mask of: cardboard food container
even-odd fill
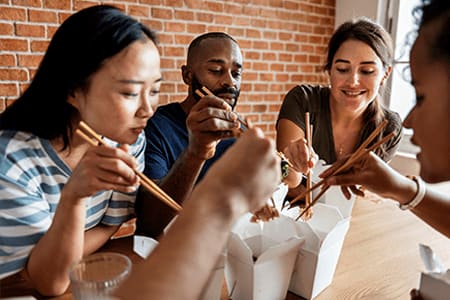
[[[421,273],[420,285],[419,289],[420,295],[424,300],[448,300],[450,297],[450,269],[447,269],[443,264],[439,256],[428,246],[423,244],[419,244],[420,254],[425,266],[426,271]]]
[[[288,290],[307,299],[313,299],[331,284],[335,272],[342,248],[344,240],[349,228],[351,215],[355,199],[353,195],[348,201],[342,193],[340,187],[332,186],[327,191],[312,208],[312,218],[307,221],[299,220],[296,223],[299,236],[303,236],[305,240],[299,251]],[[313,169],[312,174],[313,183],[320,181],[319,174],[329,167],[323,161],[319,161]],[[292,209],[282,211],[281,213],[295,219],[300,215],[301,210],[297,207]],[[313,193],[313,199],[320,192],[316,189]]]
[[[337,207],[321,203],[317,203],[314,207],[312,218],[306,222],[300,221],[296,222],[298,230],[298,234],[304,237],[305,241],[299,251],[288,290],[307,299],[313,299],[328,286],[331,284],[341,251],[344,239],[350,224],[350,217],[344,218]]]
[[[212,272],[209,279],[205,289],[204,289],[200,298],[202,300],[219,300],[221,296],[222,289],[224,277],[224,271],[226,254],[222,253],[219,257],[215,267]],[[159,243],[157,241],[151,238],[143,236],[135,235],[134,240],[133,250],[139,255],[144,258],[147,258],[156,247]]]
[[[227,249],[227,258],[225,266],[225,277],[230,299],[243,300],[270,300],[285,299],[286,294],[298,251],[303,241],[302,237],[297,236],[296,226],[292,219],[282,216],[271,221],[263,223],[250,223],[251,214],[245,214],[237,223],[233,229]]]

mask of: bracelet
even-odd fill
[[[413,198],[413,199],[406,203],[402,204],[399,205],[399,209],[406,210],[415,208],[423,199],[426,193],[426,186],[422,179],[420,177],[412,176],[406,176],[411,179],[415,182],[417,186],[417,190],[416,194]]]

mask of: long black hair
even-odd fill
[[[81,10],[65,20],[55,33],[30,85],[23,94],[9,106],[0,116],[0,129],[9,129],[29,132],[46,139],[62,138],[64,149],[68,147],[72,128],[71,122],[78,113],[76,109],[67,102],[69,96],[77,89],[87,88],[90,77],[101,67],[105,60],[115,55],[134,41],[147,38],[157,43],[156,34],[144,25],[124,13],[116,7],[107,5],[98,5]]]

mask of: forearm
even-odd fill
[[[201,170],[205,162],[205,160],[199,158],[192,154],[187,151],[183,151],[183,152],[172,167],[169,172],[161,181],[159,185],[169,195],[176,201],[179,203],[183,203],[185,199],[189,196],[197,180]]]
[[[425,195],[423,199],[416,207],[411,209],[412,212],[435,229],[443,234],[448,237],[450,237],[450,197],[443,193],[438,192],[428,187],[427,188]],[[395,199],[401,203],[406,203],[412,199],[412,197],[405,201],[399,198]]]
[[[57,295],[63,293],[67,288],[69,284],[68,272],[69,268],[73,263],[81,258],[83,254],[85,215],[86,213],[84,203],[77,205],[67,204],[61,201],[55,214],[52,224],[49,229],[36,245],[32,251],[27,264],[27,275],[35,288],[43,295]]]
[[[149,192],[141,187],[139,190],[136,201],[137,229],[137,233],[146,235],[155,238],[159,237],[164,229],[177,213],[173,209],[162,202]],[[177,202],[181,204],[190,194],[195,184],[201,169],[205,161],[194,157],[192,159],[189,154],[185,151],[178,159],[165,178],[160,182],[159,186],[172,198]]]
[[[423,200],[414,208],[411,211],[431,226],[448,237],[450,237],[450,218],[448,217],[450,214],[450,197],[442,193],[433,190],[428,186]],[[378,191],[379,195],[396,200],[400,204],[405,204],[411,201],[418,191],[417,185],[413,180],[399,174],[395,177],[395,180],[391,180],[392,185],[384,185],[384,190],[381,189]]]
[[[136,299],[150,295],[155,299],[198,299],[220,254],[223,250],[229,235],[229,229],[239,214],[232,212],[228,212],[216,203],[227,203],[230,199],[224,197],[220,199],[218,194],[214,193],[215,201],[209,201],[212,197],[211,192],[205,196],[196,193],[192,200],[187,201],[185,207],[160,244],[146,261],[135,268],[131,276],[118,292],[121,299]]]
[[[83,257],[89,255],[93,253],[103,246],[118,229],[120,226],[97,225],[97,226],[85,232],[84,238],[84,242]]]

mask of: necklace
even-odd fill
[[[343,153],[343,144],[341,144],[338,151],[339,156],[341,156]]]

